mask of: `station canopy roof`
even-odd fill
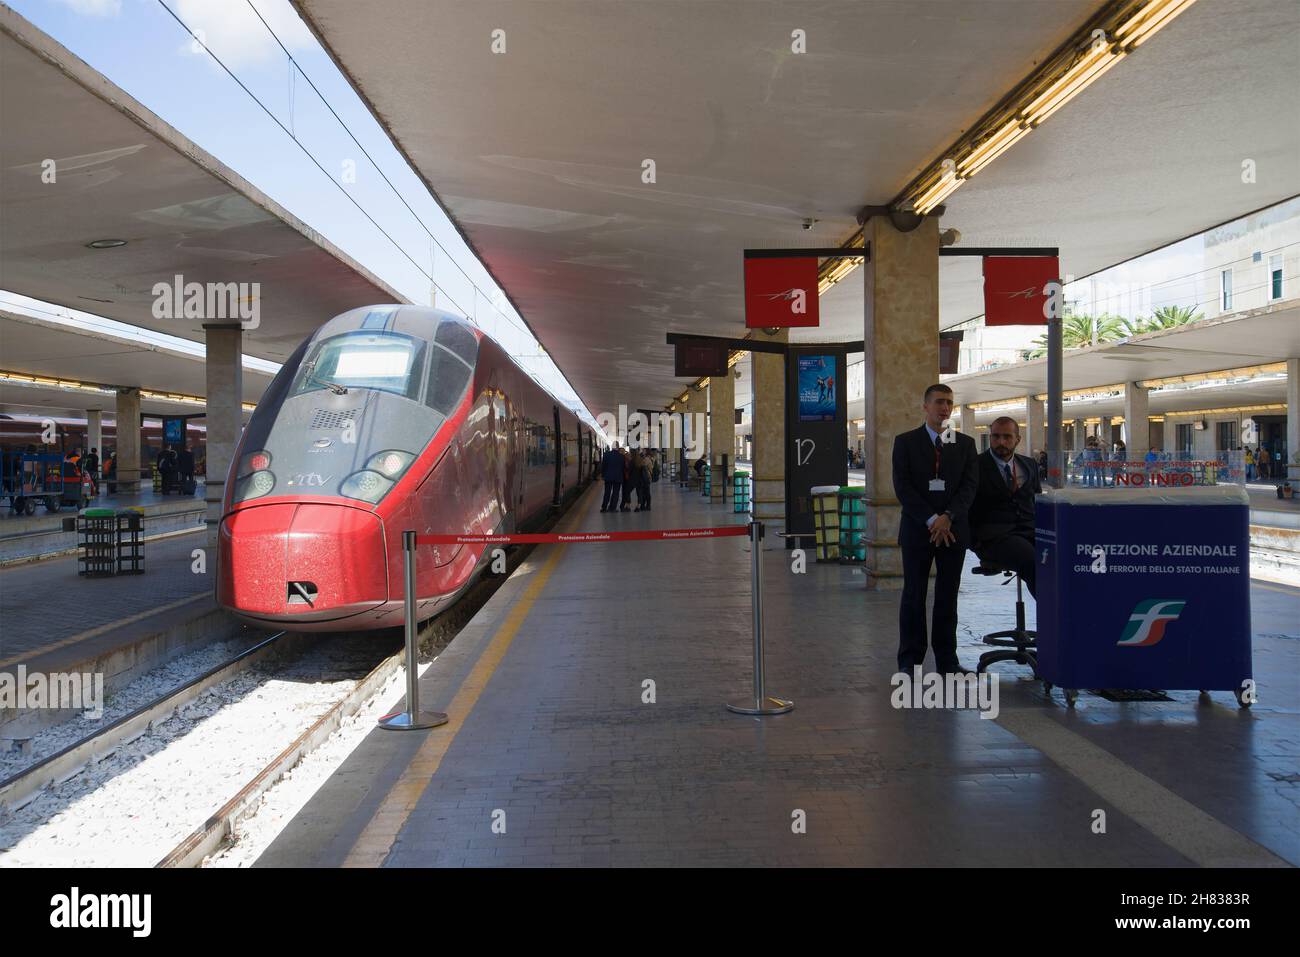
[[[242,335],[245,354],[282,362],[305,337],[334,315],[362,304],[403,301],[397,293],[254,187],[8,7],[0,5],[0,110],[5,122],[0,144],[0,203],[5,215],[0,235],[0,288],[202,343],[201,320],[153,317],[153,286],[181,274],[188,283],[260,282],[260,324]],[[42,182],[43,160],[56,160],[56,186]],[[117,248],[90,248],[87,244],[108,238],[128,241]],[[76,363],[75,349],[65,357],[67,375]],[[50,340],[57,348],[72,340]]]
[[[156,394],[142,397],[142,410],[148,413],[190,415],[204,411],[202,405],[165,400],[165,394],[202,398],[206,390],[206,373],[203,356],[109,332],[79,328],[0,309],[0,372],[33,377],[32,383],[14,377],[0,381],[0,410],[11,414],[39,410],[61,409],[78,416],[91,409],[113,413],[117,401],[112,391],[90,391],[90,386],[106,390],[132,386]],[[270,373],[244,366],[242,373],[243,402],[256,403],[272,379]]]
[[[488,4],[394,0],[381,6],[342,0],[292,0],[450,214],[593,412],[627,405],[660,408],[689,383],[675,377],[665,332],[743,336],[742,250],[748,247],[827,246],[849,238],[861,206],[885,204],[1104,5],[1100,0],[929,0],[925,3],[720,0],[694,3],[503,0]],[[1300,134],[1293,78],[1300,73],[1300,6],[1288,0],[1198,0],[1146,44],[951,196],[941,225],[960,229],[963,245],[1058,246],[1066,274],[1083,276],[1300,193]],[[860,270],[823,296],[821,329],[795,332],[794,340],[861,340],[863,288]],[[940,326],[951,326],[983,312],[978,259],[942,261]],[[793,30],[805,30],[807,53],[791,52]],[[644,160],[655,161],[655,183],[642,182]],[[1245,160],[1255,162],[1255,182],[1242,182]],[[505,52],[492,53],[495,30],[504,31]]]
[[[1272,364],[1300,355],[1300,301],[1290,300],[1280,304],[1149,333],[1118,341],[1065,352],[1063,364],[1063,390],[1071,391],[1232,370]],[[1047,393],[1047,363],[1045,357],[988,370],[943,378],[953,389],[959,404],[996,402]]]

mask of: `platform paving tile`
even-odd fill
[[[760,719],[729,714],[722,704],[747,696],[752,666],[748,543],[739,538],[682,542],[569,545],[408,816],[383,862],[388,866],[709,866],[856,865],[1185,866],[1195,863],[1001,724],[971,712],[894,710],[889,701],[897,636],[897,593],[868,592],[852,567],[810,565],[806,575],[792,575],[783,550],[764,551],[768,690],[796,700],[792,714]],[[1300,863],[1294,828],[1298,786],[1270,777],[1294,772],[1300,752],[1300,643],[1279,638],[1300,609],[1300,591],[1251,589],[1260,706],[1241,713],[1226,694],[1204,703],[1192,692],[1173,692],[1173,702],[1118,704],[1083,694],[1075,711],[1009,666],[1000,685],[1000,707],[1053,721],[1290,862]],[[328,784],[258,864],[338,863],[346,849],[328,816],[346,808],[354,835],[383,794],[355,794],[367,770],[383,769],[385,793],[400,762],[391,736],[369,737],[333,789]],[[735,522],[732,512],[666,486],[650,514],[586,512],[577,528],[688,527]],[[967,574],[961,592],[960,655],[973,665],[984,632],[1006,627],[1013,613],[1010,590]],[[480,616],[494,624],[447,657],[447,667],[467,671],[505,613],[490,604]],[[445,707],[455,689],[433,668],[423,681],[437,707]],[[1107,809],[1107,832],[1094,835],[1090,825],[1095,808]],[[506,833],[492,833],[493,812],[505,812]],[[645,680],[654,680],[655,703],[642,702]],[[803,811],[806,833],[791,830],[795,811]]]
[[[30,657],[54,644],[90,630],[213,592],[216,555],[207,555],[203,574],[195,574],[193,550],[204,546],[203,534],[187,534],[145,543],[145,574],[90,578],[79,576],[76,555],[0,569],[0,661]]]

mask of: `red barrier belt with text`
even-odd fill
[[[748,537],[750,533],[748,525],[636,531],[513,534],[503,535],[474,535],[470,534],[452,535],[422,534],[416,537],[417,545],[450,544],[522,544],[603,542],[649,540],[680,540],[727,537]]]

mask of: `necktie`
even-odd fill
[[[1004,464],[1004,472],[1008,483],[1013,493],[1017,490],[1017,478],[1015,470],[1011,464]]]

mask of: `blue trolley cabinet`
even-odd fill
[[[1110,489],[1068,488],[1047,490],[1036,502],[1036,546],[1038,557],[1038,672],[1047,690],[1059,685],[1072,707],[1079,688],[1233,691],[1242,708],[1252,703],[1243,696],[1244,683],[1252,677],[1249,589],[1248,497],[1241,485],[1207,487]]]

